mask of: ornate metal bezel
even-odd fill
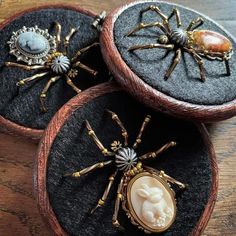
[[[144,231],[146,233],[160,233],[166,231],[174,222],[176,218],[176,214],[177,210],[176,204],[175,193],[166,180],[164,180],[161,176],[161,172],[149,167],[143,169],[137,174],[133,176],[127,176],[124,181],[124,185],[125,187],[123,190],[123,198],[122,207],[126,214],[130,219],[132,224],[136,226],[140,229]],[[142,221],[140,220],[135,211],[133,208],[131,201],[131,189],[134,182],[138,179],[145,176],[149,176],[156,179],[163,187],[169,194],[173,203],[174,209],[174,214],[169,224],[162,228],[155,229],[155,230],[147,225]]]
[[[40,64],[40,65],[44,64],[47,60],[47,56],[50,54],[54,53],[56,50],[56,37],[49,34],[47,29],[44,30],[40,29],[37,25],[33,27],[24,27],[13,33],[10,39],[7,43],[8,43],[10,48],[10,52],[9,53],[15,56],[17,61],[22,61],[28,64],[29,65],[33,65]],[[18,39],[21,34],[27,32],[33,32],[40,35],[45,41],[47,46],[43,53],[36,54],[32,54],[23,50],[18,44]]]

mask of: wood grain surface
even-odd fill
[[[37,148],[37,144],[29,140],[0,133],[0,236],[26,236],[30,235],[37,236],[47,236],[52,234],[47,228],[39,215],[33,195],[33,172],[35,155]],[[220,172],[220,181],[218,198],[210,221],[203,235],[207,236],[236,235],[236,147],[235,143],[236,127],[236,116],[235,118],[207,126],[211,136],[216,151]],[[191,7],[208,15],[224,26],[229,31],[236,37],[236,0],[171,0],[174,2]],[[18,12],[31,7],[47,4],[48,0],[0,0],[0,22]],[[56,3],[72,3],[86,8],[98,13],[104,9],[108,11],[127,1],[121,0],[84,0],[76,1],[72,0],[64,1],[58,0],[56,1],[50,1],[51,4]]]

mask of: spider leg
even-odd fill
[[[172,11],[172,12],[168,18],[168,22],[174,15],[176,18],[177,26],[178,28],[182,25],[179,11],[177,8],[174,8]]]
[[[115,208],[112,220],[112,222],[114,226],[123,230],[123,228],[120,224],[118,220],[118,216],[120,205],[121,199],[122,201],[123,196],[121,192],[122,192],[123,185],[123,181],[124,181],[123,177],[122,177],[118,187],[117,194],[117,196],[115,204]]]
[[[158,27],[159,28],[166,34],[168,34],[167,30],[166,29],[162,23],[156,22],[154,23],[148,23],[150,24],[141,23],[127,34],[125,35],[128,37],[137,32],[141,30],[142,29],[154,27]]]
[[[107,150],[109,149],[105,148],[96,135],[89,122],[86,120],[85,122],[87,130],[88,130],[88,135],[91,136],[97,146],[101,151],[104,156],[110,156],[115,155],[111,152]]]
[[[167,71],[164,77],[165,80],[167,80],[170,76],[176,67],[179,62],[180,62],[181,54],[181,49],[179,49],[181,48],[177,49],[175,54],[174,59],[171,65]]]
[[[94,43],[88,46],[77,51],[77,52],[74,57],[73,57],[71,61],[74,62],[79,56],[87,51],[91,48],[100,44],[97,42]]]
[[[97,169],[99,169],[111,164],[113,161],[114,160],[110,160],[105,162],[100,162],[88,167],[76,172],[75,172],[71,174],[65,174],[64,177],[72,177],[77,178],[81,177],[81,176],[93,171]]]
[[[160,171],[159,176],[160,174],[160,177],[164,178],[166,181],[176,185],[181,189],[183,189],[187,188],[187,185],[182,183],[182,182],[179,181],[173,178],[166,174],[165,173],[164,171]]]
[[[205,72],[202,58],[201,58],[199,54],[198,56],[198,52],[197,54],[193,49],[184,48],[184,50],[186,50],[193,58],[197,63],[199,67],[200,73],[200,77],[203,82],[205,81]]]
[[[117,114],[109,110],[107,110],[112,116],[112,120],[114,120],[118,125],[121,129],[122,135],[124,138],[125,139],[124,144],[126,147],[128,144],[128,133],[123,124],[119,118]]]
[[[151,116],[149,115],[147,115],[144,120],[141,127],[138,135],[134,144],[133,145],[133,149],[135,149],[139,146],[137,145],[140,144],[142,142],[141,138],[144,131],[147,125],[150,121],[151,120]]]
[[[56,30],[56,47],[58,48],[61,42],[61,28],[62,28],[60,23],[58,22],[54,22]]]
[[[170,28],[168,18],[165,14],[163,14],[159,7],[152,5],[147,8],[141,11],[141,14],[143,14],[148,11],[153,11],[155,12],[162,18],[164,26],[165,26],[168,32],[170,32]]]
[[[94,206],[96,207],[92,209],[91,214],[93,214],[97,208],[98,209],[100,207],[102,207],[104,205],[109,193],[115,178],[117,174],[117,171],[115,171],[109,178],[109,182],[103,194],[101,200],[100,198],[96,206]]]
[[[68,48],[70,41],[70,40],[74,34],[78,31],[78,28],[71,28],[69,34],[65,37],[64,42],[65,51],[68,52]]]
[[[224,53],[216,52],[202,52],[203,56],[207,58],[208,59],[213,60],[224,61],[225,63],[226,69],[226,73],[228,76],[231,75],[231,72],[229,64],[229,60],[231,57],[231,55],[228,55]]]
[[[50,79],[45,86],[40,95],[40,99],[41,107],[42,111],[45,112],[47,111],[47,109],[45,105],[45,101],[46,99],[47,93],[52,84],[59,80],[62,77],[60,76],[56,76],[51,78]]]
[[[37,65],[31,66],[18,63],[12,62],[5,62],[5,65],[8,67],[15,67],[23,69],[28,71],[40,69],[46,69],[46,66],[42,65]]]
[[[187,31],[192,31],[197,28],[201,26],[204,22],[203,18],[199,17],[197,18],[192,20],[186,30]]]
[[[171,50],[175,47],[174,46],[173,44],[151,44],[147,45],[136,45],[128,49],[128,51],[132,51],[130,52],[137,50],[149,49],[158,48],[164,49]]]
[[[28,82],[32,81],[41,77],[43,77],[48,74],[50,73],[48,72],[41,72],[43,73],[39,73],[34,75],[30,77],[28,77],[17,82],[16,84],[17,86],[21,86]]]
[[[66,75],[66,81],[68,85],[72,87],[72,88],[76,93],[80,93],[81,91],[73,82],[69,77],[70,76]]]
[[[147,153],[139,157],[139,160],[143,160],[152,159],[156,158],[156,157],[168,149],[172,147],[176,146],[176,142],[170,141],[172,142],[167,143],[161,147],[161,148],[156,151]]]
[[[96,76],[98,72],[87,66],[83,64],[79,61],[78,61],[72,66],[74,67],[78,67],[85,70],[86,71],[91,74],[95,76]]]

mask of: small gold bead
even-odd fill
[[[135,167],[134,166],[133,171],[136,173],[138,169]]]
[[[156,157],[156,153],[154,151],[152,154],[151,152],[151,157],[154,158]]]
[[[117,197],[121,199],[123,196],[123,195],[119,193],[118,192]]]
[[[99,163],[99,167],[101,168],[104,167],[104,163]]]
[[[77,178],[78,177],[82,176],[80,174],[80,172],[75,172],[77,173],[73,173],[72,176]]]
[[[104,205],[105,202],[101,199],[99,199],[98,204],[98,205],[102,206],[100,205]]]
[[[137,139],[136,141],[139,145],[141,143],[141,139]]]
[[[114,177],[110,177],[109,179],[110,181],[114,181]]]
[[[89,135],[93,135],[94,133],[93,129],[92,131],[91,129],[88,133]]]
[[[135,174],[133,170],[130,170],[130,174],[132,175],[136,175]]]
[[[109,153],[108,152],[108,150],[107,149],[103,149],[102,153],[105,154]]]
[[[142,165],[142,163],[140,162],[137,163],[137,168],[140,169],[141,169]]]
[[[41,98],[45,98],[46,97],[46,93],[45,95],[44,93],[40,95]]]
[[[117,117],[117,115],[115,113],[113,116],[112,114],[112,119],[116,119]]]
[[[21,80],[17,83],[20,85],[24,85],[26,83],[22,80]]]

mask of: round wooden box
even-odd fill
[[[37,26],[42,29],[48,29],[51,35],[55,35],[55,28],[52,23],[56,21],[62,24],[62,32],[61,36],[62,42],[72,27],[79,28],[78,32],[72,38],[69,45],[69,53],[71,57],[80,49],[98,41],[98,32],[91,25],[94,20],[95,14],[89,11],[70,5],[61,5],[49,5],[33,8],[18,14],[8,19],[0,25],[1,38],[0,41],[0,95],[0,126],[1,130],[14,134],[40,140],[44,130],[51,119],[60,107],[76,94],[74,90],[66,84],[66,80],[62,79],[58,81],[50,89],[48,93],[46,103],[48,111],[45,113],[40,110],[40,104],[39,97],[48,80],[50,75],[21,87],[18,92],[16,84],[19,80],[43,71],[31,72],[18,68],[5,66],[6,61],[16,62],[16,57],[9,55],[9,46],[7,43],[10,39],[13,32],[19,30],[24,26],[29,27]],[[81,62],[99,72],[95,77],[84,70],[79,69],[78,76],[72,81],[82,90],[108,80],[108,72],[102,58],[99,45],[92,48],[80,57]]]
[[[215,22],[206,16],[191,9],[164,1],[142,1],[132,2],[112,11],[105,20],[100,38],[103,56],[110,70],[113,74],[119,84],[129,93],[139,100],[152,108],[171,115],[185,119],[193,120],[203,122],[212,122],[230,118],[236,114],[236,53],[232,56],[229,62],[231,70],[231,75],[227,77],[226,72],[225,63],[214,60],[210,60],[203,59],[206,76],[206,82],[200,81],[200,72],[197,63],[189,53],[183,52],[179,63],[168,80],[164,81],[164,75],[171,64],[175,55],[174,50],[158,49],[152,49],[129,51],[130,48],[136,45],[144,45],[157,43],[158,38],[164,33],[156,27],[143,29],[128,37],[127,34],[139,24],[142,22],[146,23],[161,22],[163,21],[155,11],[148,11],[143,14],[139,13],[152,5],[160,8],[162,13],[169,17],[174,8],[179,10],[182,23],[181,29],[186,29],[191,21],[200,17],[204,19],[204,24],[196,30],[205,29],[215,31],[225,36],[232,42],[234,52],[236,47],[236,41],[234,37]],[[174,15],[169,21],[172,30],[177,28],[176,19]]]
[[[160,113],[154,112],[132,98],[113,83],[105,83],[86,90],[72,99],[58,111],[48,126],[39,146],[35,176],[35,191],[40,211],[50,226],[55,235],[78,235],[82,236],[105,235],[144,235],[144,232],[133,226],[121,208],[118,219],[125,229],[124,233],[117,230],[112,226],[112,215],[114,211],[114,205],[118,182],[118,177],[114,183],[105,205],[94,213],[90,215],[90,210],[96,205],[108,182],[108,178],[113,171],[113,167],[97,170],[78,179],[67,178],[63,177],[66,173],[71,173],[107,159],[101,153],[87,132],[84,121],[88,120],[98,137],[105,147],[109,148],[111,143],[115,140],[123,140],[120,129],[105,109],[109,109],[117,113],[129,133],[129,145],[134,142],[144,118],[148,113],[152,116],[151,121],[145,131],[140,145],[137,150],[138,155],[157,149],[165,143],[172,140],[178,143],[177,147],[169,150],[150,162],[146,162],[147,165],[165,172],[180,181],[188,184],[188,190],[177,193],[177,217],[171,228],[161,235],[173,235],[177,236],[190,235],[200,235],[206,226],[211,214],[216,200],[218,184],[218,172],[214,150],[205,127],[201,124],[194,125],[193,123],[172,118]]]

